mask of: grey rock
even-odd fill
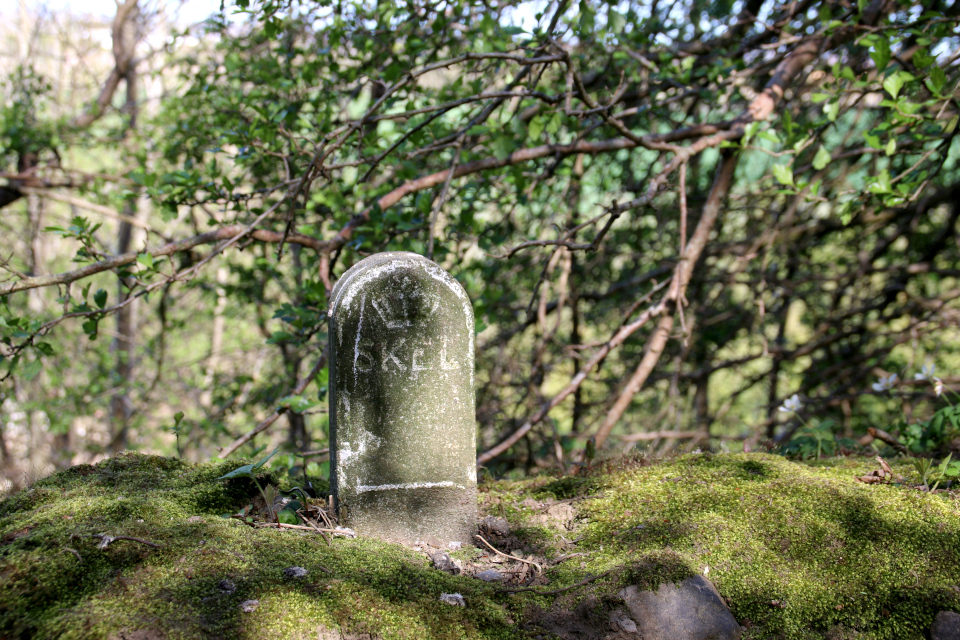
[[[304,577],[308,574],[308,570],[304,568],[297,566],[285,568],[284,573],[286,577],[293,578],[299,578]]]
[[[453,559],[446,552],[437,552],[432,556],[432,560],[434,567],[440,570],[453,575],[459,575],[462,571],[461,565],[458,561]]]
[[[232,593],[236,591],[236,585],[232,581],[228,579],[223,579],[218,584],[218,588],[222,591],[226,593]]]
[[[657,591],[641,590],[634,584],[624,589],[620,593],[641,636],[646,640],[740,640],[742,630],[712,583],[700,575],[688,578],[679,584],[663,584]]]
[[[491,570],[486,570],[476,573],[475,577],[479,579],[487,582],[491,582],[503,580],[503,576],[500,572],[490,569]]]
[[[466,605],[464,597],[458,593],[447,594],[449,593],[442,593],[440,597],[440,601],[444,603],[456,606],[465,607]]]
[[[609,627],[611,631],[616,632],[623,630],[624,631],[632,634],[637,632],[637,625],[632,619],[621,610],[618,609],[611,612],[609,617],[610,623]]]
[[[504,518],[491,516],[486,516],[480,521],[480,526],[483,531],[489,535],[493,535],[501,537],[507,536],[510,532],[510,528],[508,523]]]
[[[331,489],[340,522],[360,535],[407,543],[432,539],[472,544],[477,519],[476,478],[476,437],[473,381],[474,369],[474,317],[471,303],[460,284],[435,263],[414,253],[394,252],[374,255],[357,263],[339,279],[330,297]]]
[[[258,600],[246,600],[240,604],[240,608],[242,612],[247,613],[251,613],[257,610],[260,604]]]
[[[937,615],[931,627],[930,632],[931,640],[960,640],[960,615],[954,612],[948,611],[941,611]]]

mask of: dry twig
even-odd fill
[[[543,571],[542,567],[539,563],[507,554],[496,549],[485,539],[481,535],[477,534],[475,537],[485,544],[490,549],[501,556],[534,566],[537,570],[539,575],[542,575]]]

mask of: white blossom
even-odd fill
[[[887,391],[893,388],[898,380],[898,375],[895,373],[889,376],[880,378],[878,382],[872,384],[872,389],[877,392]]]
[[[940,397],[943,392],[944,384],[940,378],[935,377],[933,378],[934,384],[934,390],[936,397]]]
[[[914,380],[919,381],[935,379],[934,375],[935,369],[935,364],[924,364],[921,373],[916,373],[914,376]]]
[[[793,394],[791,397],[785,400],[778,410],[783,413],[792,413],[797,411],[801,408],[802,404],[798,394]]]

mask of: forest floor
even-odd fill
[[[744,629],[744,639],[910,640],[922,638],[939,610],[960,610],[960,492],[929,493],[906,481],[867,485],[854,479],[878,468],[873,458],[835,458],[810,464],[765,454],[691,454],[654,462],[636,456],[611,459],[577,476],[540,476],[520,481],[485,481],[479,487],[481,518],[503,518],[510,528],[482,528],[491,546],[518,559],[507,558],[482,545],[449,552],[465,571],[458,576],[436,569],[430,557],[440,550],[343,537],[329,539],[301,529],[257,528],[224,516],[241,510],[258,492],[249,479],[216,480],[239,465],[238,461],[192,464],[174,459],[128,453],[94,466],[79,466],[46,478],[0,502],[0,638],[100,638],[112,640],[153,640],[183,638],[454,639],[485,638],[632,638],[609,621],[622,605],[617,591],[632,583],[646,589],[701,573],[713,582]],[[490,583],[469,575],[483,569],[495,570],[505,579]],[[911,464],[890,460],[894,473],[915,480]],[[461,594],[465,607],[441,602],[441,594]]]

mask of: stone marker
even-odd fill
[[[367,257],[345,272],[332,291],[330,310],[331,488],[340,523],[362,535],[409,543],[435,538],[444,542],[473,543],[477,520],[475,407],[474,402],[474,317],[471,303],[461,285],[434,262],[411,252],[389,252]]]

